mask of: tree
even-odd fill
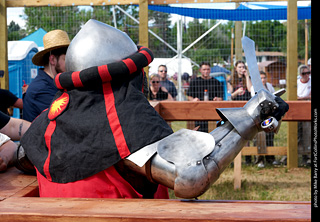
[[[20,28],[19,24],[17,24],[13,21],[11,21],[8,27],[8,40],[10,41],[15,40],[19,40],[24,37],[25,37],[26,33],[25,35],[25,30],[24,30]]]
[[[82,22],[78,18],[78,14],[79,10],[78,7],[52,7],[25,7],[24,12],[26,16],[25,21],[26,19],[26,30],[29,35],[38,29],[42,28],[48,32],[52,30],[59,29],[66,31],[70,35],[71,39],[80,29]]]
[[[150,26],[150,29],[165,41],[175,48],[176,48],[176,33],[173,32],[174,28],[170,28],[171,23],[170,18],[170,14],[156,11],[149,10],[148,13],[149,22]],[[149,47],[153,50],[155,57],[171,57],[175,55],[175,53],[159,40],[152,35],[149,34]]]
[[[246,35],[250,38],[254,39],[255,43],[259,50],[260,51],[277,51],[281,52],[281,51],[285,52],[284,51],[283,45],[284,46],[283,42],[286,38],[286,28],[284,24],[279,21],[275,20],[271,21],[270,20],[266,21],[253,21],[247,22],[247,26]]]
[[[82,25],[86,23],[91,18],[113,26],[112,6],[108,5],[106,6],[89,6],[84,9],[80,9],[76,6],[60,7],[25,7],[24,9],[26,24],[26,30],[29,35],[41,27],[42,28],[47,31],[58,29],[66,31],[71,39],[78,33]],[[138,38],[138,26],[131,26],[128,17],[118,10],[117,9],[116,14],[117,28],[125,32],[136,42]],[[137,7],[129,5],[121,6],[121,7],[135,17],[138,18],[138,14]]]

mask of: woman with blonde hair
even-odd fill
[[[164,100],[173,101],[173,99],[171,95],[167,90],[166,88],[161,86],[160,83],[160,75],[156,74],[152,74],[150,77],[149,94],[148,99],[152,101],[162,101]]]

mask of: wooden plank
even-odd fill
[[[241,40],[242,36],[242,21],[235,21],[235,61],[242,60],[242,44]],[[236,8],[240,6],[240,3],[236,3]],[[234,65],[233,63],[232,65]]]
[[[154,221],[161,221],[165,222],[172,221],[293,221],[298,222],[307,221],[311,221],[311,202],[306,202],[291,204],[287,202],[282,203],[280,202],[249,202],[233,201],[229,202],[219,201],[174,200],[157,200],[135,199],[94,199],[56,198],[10,198],[0,202],[0,214],[1,222],[10,221],[79,221],[77,222],[88,221],[92,222],[108,220],[109,221],[137,221],[141,222]]]
[[[218,108],[232,108],[243,107],[247,101],[224,101],[220,102],[216,101],[211,101],[207,102],[203,101],[196,102],[184,101],[180,102],[176,101],[160,101],[160,115],[166,120],[174,121],[193,120],[211,120],[216,121],[221,119],[215,110]],[[290,109],[284,117],[283,120],[286,121],[311,121],[311,101],[286,101],[289,105]],[[300,108],[303,107],[303,109]]]
[[[148,47],[148,1],[146,0],[139,0],[139,44],[143,46]]]
[[[4,71],[4,77],[2,78],[0,78],[1,84],[0,84],[2,89],[7,89],[9,88],[8,73],[8,67],[7,38],[7,15],[6,4],[5,0],[0,0],[0,71]]]
[[[20,171],[14,167],[10,167],[6,172],[0,174],[0,199],[5,199],[14,196],[33,196],[37,194],[37,181],[36,176],[28,175],[25,174]]]
[[[246,101],[238,101],[240,102],[232,101],[219,102],[213,101],[208,102],[202,101],[196,102],[184,101],[180,102],[176,101],[171,102],[167,101],[160,101],[160,115],[166,120],[176,121],[183,120],[219,120],[220,118],[214,109],[221,107],[240,107],[244,105]]]
[[[240,152],[236,157],[234,160],[234,187],[235,191],[237,189],[241,189],[241,161],[242,151],[240,151]]]
[[[139,4],[139,0],[87,0],[38,0],[6,0],[7,7],[20,7],[41,6],[75,6],[88,5],[86,6],[93,5],[122,5]]]
[[[289,110],[286,114],[283,119],[285,121],[311,121],[311,101],[286,101],[289,105]]]
[[[149,43],[148,32],[148,1],[146,0],[139,0],[139,45],[141,45],[147,47],[148,47]],[[148,67],[144,67],[144,71],[145,71],[148,84],[149,87],[149,67],[147,66]]]
[[[243,156],[248,155],[282,155],[287,155],[287,147],[283,146],[284,147],[277,146],[279,147],[266,147],[267,152],[263,154],[258,153],[257,148],[258,147],[244,147],[241,152]]]
[[[297,100],[297,79],[296,75],[297,71],[298,57],[297,47],[298,43],[297,32],[297,0],[288,0],[287,13],[287,96],[288,100]],[[287,165],[289,169],[292,168],[298,167],[298,156],[297,127],[297,123],[288,123],[287,135],[291,135],[287,137],[288,150],[287,159]],[[301,105],[297,111],[302,111],[306,108]]]

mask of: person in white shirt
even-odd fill
[[[297,81],[297,99],[300,100],[311,100],[311,80],[310,76],[311,72],[308,66],[304,65],[300,65],[298,68],[298,74],[300,77]]]
[[[311,122],[307,121],[309,122],[303,121],[305,122],[298,122],[298,153],[303,155],[302,156],[302,165],[311,165],[311,160],[310,156],[311,152]],[[297,81],[297,99],[300,100],[311,100],[311,77],[310,79],[311,72],[308,66],[306,65],[300,65],[298,68],[298,74],[300,77]]]
[[[275,92],[275,90],[271,83],[267,82],[267,75],[264,71],[260,71],[260,75],[264,88],[270,92],[273,93]],[[253,97],[255,94],[255,92],[252,85],[251,88],[251,96]]]

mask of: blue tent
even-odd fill
[[[211,68],[211,73],[222,72],[222,73],[231,74],[231,72],[227,69],[226,69],[223,67],[217,65],[212,67]]]
[[[25,37],[20,40],[21,41],[34,41],[37,45],[39,47],[44,47],[43,40],[43,36],[47,33],[44,29],[40,28],[38,30]]]

